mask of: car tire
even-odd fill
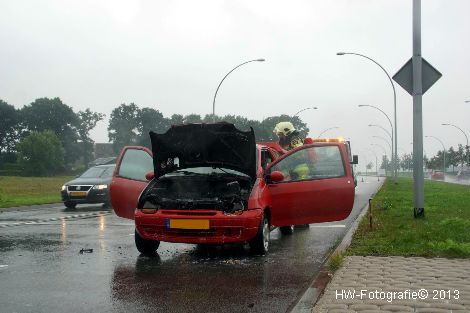
[[[260,223],[257,234],[256,235],[249,243],[250,247],[252,253],[259,255],[263,255],[267,253],[269,249],[270,233],[270,227],[269,222],[266,216],[263,216],[260,222]]]
[[[64,204],[66,207],[66,208],[71,209],[75,209],[77,204],[76,202],[70,201],[65,201]]]
[[[294,226],[292,225],[288,226],[285,226],[279,227],[279,229],[282,235],[292,235],[294,231]]]
[[[160,244],[160,241],[152,240],[146,240],[141,237],[135,229],[135,244],[138,251],[142,254],[146,256],[155,256],[158,248]]]

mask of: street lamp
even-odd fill
[[[298,112],[293,115],[293,118],[299,114],[300,113],[307,110],[311,109],[315,109],[315,110],[319,108],[316,107],[306,107],[308,108],[304,108],[298,111]]]
[[[375,157],[376,162],[375,163],[376,167],[376,171],[377,181],[380,181],[378,171],[378,158],[376,152],[371,148],[372,149],[367,149],[367,151],[369,151],[373,153]]]
[[[331,127],[326,129],[321,132],[317,138],[320,138],[321,136],[322,135],[326,132],[330,130],[337,129],[341,128],[340,127],[334,126],[335,127]]]
[[[373,146],[377,146],[381,148],[382,150],[383,148],[384,154],[385,157],[387,155],[387,151],[386,148],[379,144],[372,143],[369,145]],[[384,168],[385,170],[387,169],[385,168]]]
[[[392,124],[391,120],[387,114],[384,111],[377,107],[372,105],[358,105],[358,107],[369,107],[375,109],[379,111],[386,117],[389,122],[391,129],[392,137],[391,135],[392,141],[392,147],[393,145],[394,141],[393,138],[394,128]],[[394,149],[392,148],[392,154],[391,158],[392,168],[395,183],[397,183],[397,179],[396,164],[395,165],[397,158],[396,151],[396,138],[395,141],[395,149]],[[394,150],[395,152],[395,158],[394,155]]]
[[[440,142],[443,148],[443,166],[444,170],[443,171],[445,176],[446,170],[446,149],[444,143],[438,138],[434,136],[429,135],[424,137],[428,138],[432,138]]]
[[[383,71],[387,76],[389,80],[393,90],[394,104],[394,122],[395,130],[394,135],[395,141],[394,143],[395,159],[397,159],[397,119],[396,98],[396,92],[394,84],[392,79],[388,72],[387,72],[383,66],[373,59],[365,55],[357,53],[349,52],[339,52],[336,54],[340,56],[345,55],[353,55],[365,58],[371,61],[381,68]],[[395,183],[397,183],[397,169],[395,165],[394,165],[394,169]],[[395,164],[395,162],[392,162],[392,164]]]
[[[465,137],[466,139],[466,148],[468,156],[467,157],[467,164],[470,164],[470,153],[468,153],[469,147],[469,142],[467,134],[459,127],[453,124],[446,123],[442,123],[443,126],[451,126],[461,131]],[[463,170],[463,159],[462,161],[462,172]]]
[[[369,124],[368,127],[376,127],[380,128],[385,131],[390,138],[392,143],[393,143],[393,139],[392,135],[388,130],[383,127],[379,125],[371,124]]]
[[[215,92],[213,100],[213,111],[212,113],[213,117],[213,121],[215,121],[215,103],[217,94],[220,87],[222,83],[230,73],[231,73],[236,69],[242,66],[251,62],[263,62],[266,60],[262,58],[259,59],[256,59],[247,61],[238,65],[231,70],[223,77],[218,86]]]

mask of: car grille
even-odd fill
[[[90,185],[70,185],[72,186],[68,186],[68,191],[87,191],[93,187]]]
[[[209,237],[218,236],[232,236],[237,237],[241,235],[241,227],[229,227],[213,228],[206,230],[181,229],[169,229],[165,227],[153,225],[145,225],[142,227],[145,232],[155,235],[178,236],[205,236]]]

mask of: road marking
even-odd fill
[[[99,216],[112,214],[108,211],[99,211],[97,212],[88,213],[82,214],[78,214],[61,217],[57,217],[46,219],[35,221],[28,221],[16,222],[4,224],[0,224],[0,228],[28,225],[43,225],[44,223],[61,220],[80,219],[97,217]]]
[[[4,268],[8,267],[8,265],[0,265],[0,268]]]
[[[310,225],[310,227],[323,228],[343,228],[347,226],[342,224],[338,224],[336,225]]]

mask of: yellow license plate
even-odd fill
[[[186,229],[209,229],[209,220],[201,219],[170,219],[169,224],[169,228]]]
[[[72,191],[74,192],[70,192],[70,196],[79,197],[85,197],[87,193],[83,191]]]

